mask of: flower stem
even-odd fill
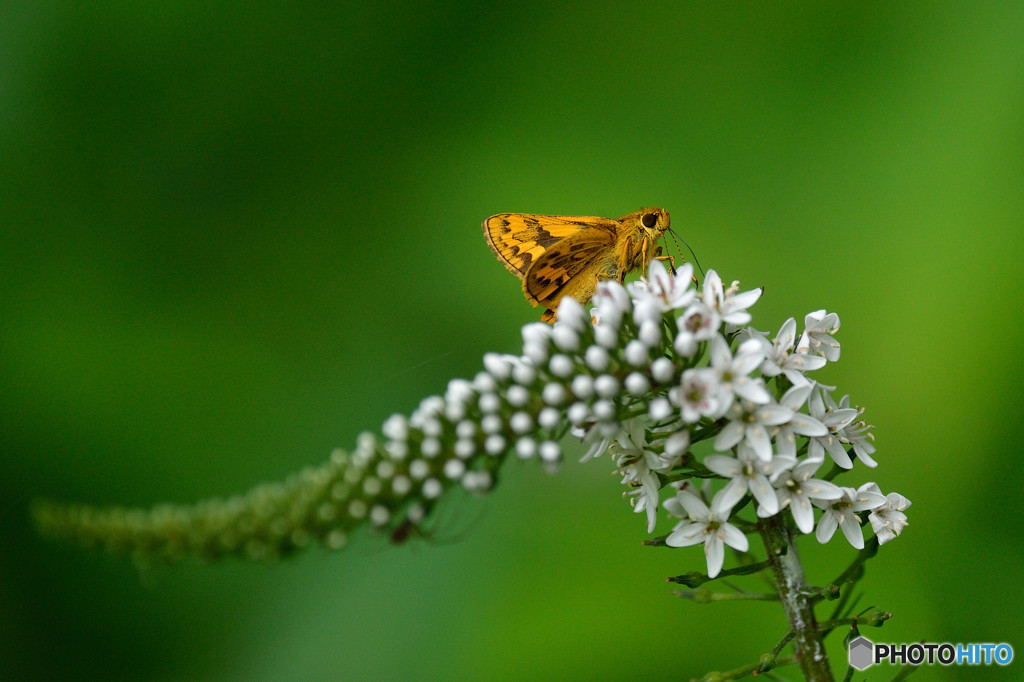
[[[766,547],[780,600],[792,629],[795,654],[806,680],[814,682],[830,682],[834,680],[829,664],[827,653],[822,642],[813,610],[813,602],[806,589],[805,577],[797,546],[781,514],[759,521],[759,530]]]

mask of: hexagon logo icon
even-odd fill
[[[872,642],[863,636],[860,636],[849,642],[849,662],[851,666],[859,671],[861,671],[873,664],[873,650],[874,646]]]

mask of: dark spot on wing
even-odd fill
[[[554,236],[546,230],[542,228],[538,228],[536,237],[535,238],[536,243],[541,246],[546,248],[560,240],[560,238]]]

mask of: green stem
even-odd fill
[[[796,657],[806,680],[813,682],[833,682],[834,678],[830,668],[827,653],[818,631],[818,626],[813,610],[813,603],[807,592],[804,572],[797,547],[790,532],[780,514],[763,520],[759,524],[760,535],[765,544],[780,600],[791,628]]]

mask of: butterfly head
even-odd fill
[[[668,212],[663,209],[654,207],[650,208],[645,208],[638,212],[637,226],[642,231],[649,241],[653,242],[660,238],[670,227],[670,216]]]

